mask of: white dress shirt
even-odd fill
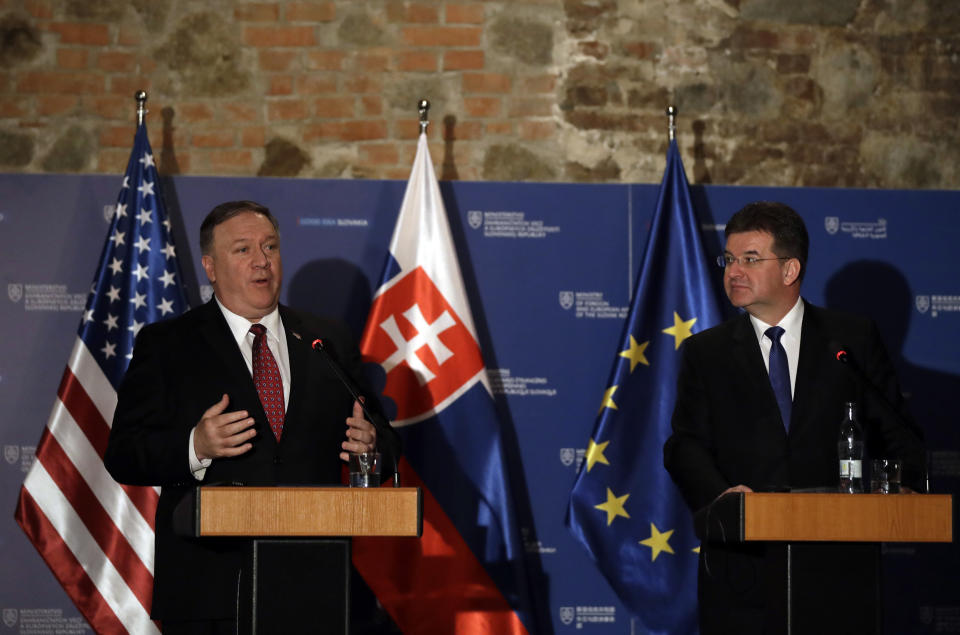
[[[769,373],[769,360],[772,342],[765,334],[766,330],[772,326],[779,326],[785,330],[780,339],[781,344],[784,348],[787,357],[791,389],[791,397],[793,396],[799,357],[804,306],[802,298],[798,298],[796,303],[777,325],[769,325],[750,314],[750,318],[764,359],[764,363]]]

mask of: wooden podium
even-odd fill
[[[859,633],[879,633],[882,627],[879,544],[885,542],[952,542],[952,499],[951,495],[905,494],[770,493],[735,493],[724,496],[694,515],[695,531],[703,543],[748,546],[766,544],[763,568],[771,588],[767,596],[767,606],[776,623],[785,624],[784,633],[824,632],[825,626],[832,632]]]
[[[174,513],[174,528],[177,533],[205,540],[245,538],[247,553],[238,585],[238,625],[240,633],[263,635],[267,633],[349,633],[351,550],[350,537],[357,536],[419,537],[422,532],[422,494],[419,488],[360,488],[297,486],[291,487],[255,487],[205,486],[196,488],[181,500]]]
[[[701,540],[721,542],[776,541],[795,542],[952,542],[952,499],[951,495],[885,494],[787,493],[736,493],[726,495],[710,506],[699,511],[695,517],[696,531]]]

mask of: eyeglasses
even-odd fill
[[[735,263],[748,268],[757,267],[762,261],[777,260],[789,260],[791,257],[781,257],[763,258],[751,255],[736,257],[730,254],[724,254],[717,257],[716,262],[719,267],[724,268]]]

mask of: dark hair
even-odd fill
[[[754,231],[766,232],[773,237],[773,251],[778,257],[797,258],[801,267],[798,280],[802,281],[805,274],[809,248],[809,236],[802,218],[790,207],[780,202],[758,201],[748,204],[734,214],[725,226],[725,235]]]
[[[275,230],[279,232],[279,225],[277,219],[273,216],[268,208],[253,201],[232,201],[220,204],[211,210],[202,222],[200,229],[200,246],[202,254],[207,255],[212,247],[214,227],[244,212],[251,212],[262,215],[270,221]]]

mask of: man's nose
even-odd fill
[[[264,268],[269,267],[270,263],[270,259],[268,255],[264,249],[260,249],[255,251],[255,257],[253,261],[254,266]]]

